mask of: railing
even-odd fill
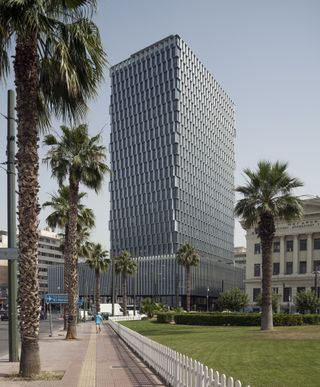
[[[110,315],[109,320],[116,321],[128,321],[137,320],[141,320],[141,315],[137,314],[138,315],[133,316],[135,315],[127,316],[111,316]]]
[[[111,317],[109,320],[110,325],[115,331],[149,366],[155,370],[160,377],[171,386],[176,387],[241,387],[242,385],[239,380],[234,381],[232,377],[226,377],[225,375],[211,369],[201,363],[153,341],[124,326],[120,325],[115,321],[134,320],[139,316],[120,316],[118,317]]]

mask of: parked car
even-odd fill
[[[8,321],[9,319],[8,315],[8,311],[4,310],[0,310],[1,321]]]

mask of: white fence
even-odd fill
[[[109,320],[110,325],[115,331],[131,348],[171,386],[176,387],[241,387],[242,385],[239,380],[234,381],[232,377],[228,377],[203,365],[203,364],[149,339],[128,328],[121,325],[116,322],[122,320],[140,320],[139,316],[121,316],[119,317],[111,317]]]
[[[141,320],[141,315],[137,314],[138,315],[128,316],[111,316],[110,315],[109,320],[116,321],[126,321],[137,320]]]

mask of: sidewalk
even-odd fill
[[[139,360],[118,337],[105,321],[100,334],[95,334],[95,323],[89,322],[78,324],[77,329],[79,340],[71,341],[64,340],[65,332],[54,332],[52,337],[44,337],[39,340],[42,371],[61,371],[65,372],[62,380],[50,381],[12,381],[4,376],[19,371],[19,363],[9,363],[7,358],[0,358],[0,387],[18,387],[22,386],[37,387],[120,387],[143,386],[165,386],[144,363]]]

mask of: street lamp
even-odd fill
[[[316,270],[311,273],[315,275],[314,284],[314,291],[316,296],[319,297],[318,279],[318,275],[320,274],[320,271]]]
[[[315,276],[314,288],[314,292],[317,297],[319,297],[319,293],[318,280],[318,276],[320,273],[320,271],[316,270],[318,269],[318,265],[316,268],[317,269],[312,272]],[[317,311],[318,313],[318,308]]]
[[[60,318],[62,314],[61,311],[61,303],[59,303],[59,314]],[[60,288],[61,290],[60,286],[57,286],[57,291],[59,295],[58,297],[60,298]]]
[[[290,315],[291,309],[291,297],[289,294],[288,299],[288,312]]]
[[[207,289],[207,313],[209,310],[209,293],[210,289],[208,287]]]

